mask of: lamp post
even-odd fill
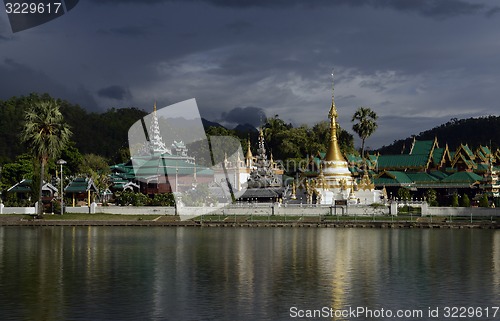
[[[63,165],[67,164],[67,162],[65,160],[61,159],[60,158],[57,162],[58,165],[60,165],[60,181],[61,189],[60,193],[61,201],[61,215],[65,214],[64,213],[64,201],[63,182]]]
[[[177,194],[178,190],[178,169],[176,166],[176,170],[175,183],[175,191]]]

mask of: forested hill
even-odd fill
[[[128,148],[128,130],[130,126],[138,120],[148,114],[145,111],[135,108],[110,109],[102,113],[97,113],[89,112],[77,105],[73,105],[66,101],[59,101],[61,104],[61,111],[69,124],[73,133],[71,138],[76,144],[76,146],[82,154],[89,153],[99,154],[111,160],[120,158],[120,153]],[[0,101],[0,164],[11,161],[18,155],[22,154],[26,151],[25,147],[20,143],[19,137],[22,126],[25,111],[28,106],[30,101],[51,98],[46,94],[41,95],[35,94],[30,94],[29,96],[21,97],[13,97],[5,101]]]
[[[149,113],[136,108],[129,108],[111,109],[102,113],[95,113],[89,112],[77,105],[72,104],[66,101],[58,100],[61,106],[61,110],[73,133],[71,139],[74,143],[67,147],[75,149],[82,154],[95,154],[105,157],[109,163],[119,163],[128,159],[128,129],[137,121]],[[265,128],[266,149],[273,154],[274,159],[302,158],[306,155],[316,155],[317,152],[326,151],[328,144],[330,131],[328,122],[321,122],[311,127],[307,126],[294,127],[280,119],[276,116],[268,119]],[[0,165],[11,162],[18,156],[26,152],[26,148],[20,142],[20,135],[25,111],[32,101],[51,99],[49,95],[31,94],[25,97],[13,97],[5,101],[0,101]],[[241,125],[233,130],[229,130],[217,123],[201,119],[208,135],[236,136],[241,139],[243,148],[246,152],[248,138],[255,146],[258,134],[257,130],[250,125]],[[338,133],[339,145],[344,153],[355,153],[353,136],[346,131],[339,128]]]
[[[495,151],[500,145],[500,116],[488,116],[479,118],[457,119],[455,118],[446,123],[432,129],[422,132],[414,137],[418,140],[432,140],[437,136],[440,147],[444,147],[447,142],[451,152],[453,151],[461,144],[468,144],[470,148],[475,149],[480,145],[487,146],[491,146]],[[407,147],[411,146],[413,138],[410,137],[405,139],[395,141],[390,145],[381,147],[378,151],[382,154],[400,154],[404,145]]]

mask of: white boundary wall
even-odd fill
[[[500,217],[500,209],[493,208],[471,207],[428,207],[424,213],[424,206],[422,209],[422,217],[427,215],[432,216],[469,216],[492,217]]]
[[[188,216],[195,216],[203,214],[226,215],[289,215],[312,216],[333,214],[332,215],[366,216],[377,215],[390,215],[389,207],[376,207],[361,205],[339,206],[334,207],[326,206],[318,206],[294,205],[282,206],[261,203],[257,204],[233,205],[216,209],[212,211],[207,207],[203,208],[197,208],[183,207],[180,213],[191,214]],[[88,206],[78,207],[65,207],[65,213],[100,213],[130,215],[176,215],[175,207],[148,207],[118,206],[99,206],[92,204],[90,210]],[[430,207],[424,202],[422,205],[422,216],[463,216],[500,217],[500,208],[458,207]],[[6,207],[0,203],[0,214],[36,214],[36,207]]]
[[[65,207],[65,213],[103,213],[110,214],[133,215],[175,215],[175,207],[144,207],[122,206],[94,206],[92,204],[90,210],[88,206],[76,207]]]
[[[6,207],[2,204],[0,204],[0,214],[35,214],[36,212],[36,208],[34,207]]]

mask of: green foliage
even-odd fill
[[[483,194],[481,197],[481,198],[479,202],[479,207],[489,207],[489,203],[488,198],[486,194]]]
[[[455,193],[452,195],[451,206],[453,207],[457,207],[459,206],[458,195],[459,194]]]
[[[74,141],[70,141],[62,151],[61,158],[67,162],[67,164],[63,166],[63,171],[71,175],[77,173],[83,161],[83,156],[78,149]]]
[[[135,206],[144,206],[148,204],[149,200],[148,196],[145,195],[141,193],[136,193],[129,191],[124,191],[124,192],[117,194],[116,203],[117,205],[126,206],[130,205]]]
[[[13,193],[7,193],[6,197],[5,198],[4,205],[8,207],[28,207],[33,205],[33,201],[32,203],[28,198],[24,198],[20,197],[20,195]]]
[[[35,98],[29,101],[29,106],[25,113],[23,128],[21,134],[21,141],[26,144],[35,157],[40,161],[40,173],[39,178],[38,199],[41,205],[42,193],[41,188],[45,173],[45,165],[48,163],[49,159],[53,159],[60,155],[61,151],[67,144],[72,133],[69,127],[66,123],[60,109],[59,102],[53,99],[37,99]],[[43,209],[40,205],[40,211]]]
[[[403,187],[402,187],[398,189],[397,194],[400,200],[405,200],[405,201],[410,199],[411,195],[409,190]]]
[[[357,121],[352,127],[355,133],[359,136],[362,142],[361,154],[363,158],[365,155],[364,150],[365,152],[365,140],[369,137],[374,133],[378,126],[376,122],[378,118],[377,114],[369,108],[363,107],[359,107],[356,111],[351,120],[352,122]]]
[[[27,151],[26,146],[18,144],[20,131],[23,124],[25,111],[29,109],[33,102],[53,100],[60,106],[60,110],[66,121],[72,129],[75,146],[81,153],[95,153],[116,160],[121,160],[124,153],[122,149],[128,150],[128,130],[132,124],[144,117],[147,113],[136,108],[129,108],[111,109],[103,113],[90,113],[81,107],[59,99],[55,100],[47,94],[39,94],[33,93],[27,96],[13,97],[5,101],[0,101],[0,163],[6,163],[12,161],[15,157]],[[71,157],[65,156],[63,151],[62,158],[69,162],[70,170],[75,170],[77,166],[70,162]]]
[[[18,156],[14,162],[3,165],[2,168],[0,184],[5,189],[9,188],[23,179],[32,179],[33,177],[34,166],[33,157],[28,154],[23,154]]]
[[[175,206],[175,201],[174,197],[172,193],[162,194],[157,194],[152,198],[148,197],[148,196],[141,193],[135,193],[131,191],[126,191],[119,193],[117,193],[115,201],[117,205],[126,206]]]
[[[26,144],[33,154],[41,160],[45,164],[49,159],[59,156],[62,150],[67,144],[72,133],[69,127],[65,122],[63,115],[60,111],[58,102],[52,99],[47,100],[34,100],[30,102],[30,106],[25,113],[25,120],[21,134],[21,141]]]
[[[123,147],[119,149],[117,154],[113,157],[112,161],[114,164],[125,163],[130,159],[130,149],[127,147]]]
[[[111,172],[107,160],[103,157],[99,155],[93,154],[86,154],[82,156],[82,161],[77,171],[82,175],[90,177],[93,181],[96,187],[101,195],[110,185],[109,179],[109,175]]]
[[[285,160],[291,158],[302,158],[308,155],[316,155],[320,152],[326,152],[329,146],[330,132],[329,122],[325,121],[315,124],[312,128],[306,125],[302,125],[294,128],[291,124],[287,124],[276,115],[268,119],[264,127],[264,136],[268,150],[271,150],[275,159]],[[338,139],[341,150],[344,154],[354,152],[354,147],[353,136],[338,126],[337,131]]]
[[[437,194],[436,190],[432,189],[428,189],[425,194],[426,199],[430,207],[431,206],[439,206],[437,199]]]
[[[463,207],[470,207],[471,204],[469,196],[465,193],[464,193],[461,199],[460,206]]]
[[[168,193],[164,194],[155,194],[153,198],[151,199],[150,200],[149,205],[154,206],[175,206],[175,199],[172,193]]]

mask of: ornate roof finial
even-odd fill
[[[331,73],[332,79],[332,97],[331,106],[329,114],[329,118],[331,119],[333,117],[338,117],[337,112],[334,100],[334,69],[332,69],[332,75]]]
[[[336,119],[338,115],[337,112],[334,100],[334,96],[333,92],[334,90],[334,84],[333,79],[334,75],[332,70],[332,101],[328,117],[330,118],[330,139],[329,146],[325,160],[328,161],[345,161],[340,151],[340,148],[338,144],[337,137],[337,124]]]
[[[152,116],[149,134],[150,140],[150,148],[151,152],[156,153],[164,154],[166,153],[170,153],[170,150],[166,148],[166,147],[165,143],[163,143],[156,111],[157,111],[156,105],[156,101],[155,100],[154,107],[154,111]]]
[[[251,150],[251,146],[250,137],[248,137],[247,142],[247,155],[246,157],[248,158],[253,156]]]

